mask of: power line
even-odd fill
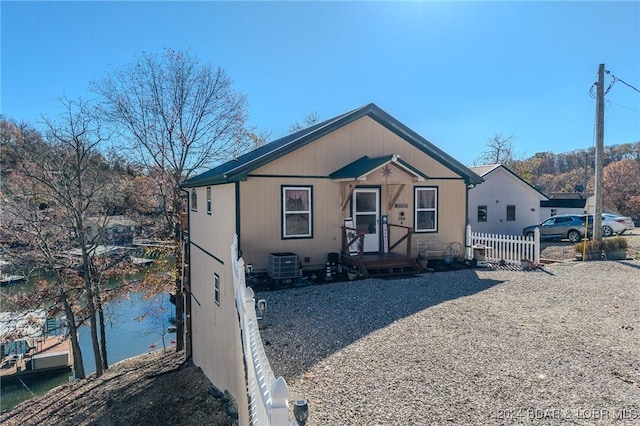
[[[604,92],[604,96],[606,96],[612,88],[614,85],[616,81],[615,77],[611,82],[607,88]]]
[[[617,103],[609,100],[607,100],[604,102],[618,106],[631,111],[638,113],[640,113],[640,111],[624,105],[620,104]]]
[[[613,81],[610,86],[611,87],[616,81],[620,81],[620,82],[634,90],[639,93],[640,93],[640,90],[635,87],[634,86],[615,76],[614,74],[607,70],[606,73],[611,75],[613,79]]]
[[[619,81],[623,84],[639,93],[640,93],[640,90],[623,80],[619,78],[612,73],[608,70],[605,70],[605,73],[611,75],[612,80],[604,92],[604,95],[608,94],[611,90],[615,83]],[[589,96],[594,99],[598,98],[597,97],[597,92],[598,82],[594,82],[589,89]],[[631,108],[609,101],[606,101],[611,103],[633,111],[639,112]]]

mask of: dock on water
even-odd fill
[[[69,370],[73,364],[73,357],[71,339],[61,322],[60,318],[48,317],[46,311],[41,309],[31,311],[15,312],[0,312],[0,380],[2,384],[9,383],[14,379],[51,372]]]
[[[73,364],[71,341],[69,337],[60,335],[61,336],[39,337],[32,339],[33,345],[25,354],[13,354],[4,356],[0,364],[0,381],[3,383],[27,376],[35,376],[40,374],[58,371],[70,370]]]

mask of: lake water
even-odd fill
[[[175,338],[175,333],[166,333],[167,328],[171,325],[171,318],[175,317],[175,306],[170,303],[168,295],[160,295],[153,298],[146,299],[139,293],[132,293],[129,299],[123,298],[109,303],[104,307],[107,344],[107,354],[109,365],[128,358],[162,348],[162,334],[165,333],[165,343],[168,347]],[[72,379],[72,373],[63,373],[42,379],[26,381],[24,385],[3,388],[0,400],[0,409],[4,410],[32,397],[45,392]],[[86,375],[96,372],[89,326],[84,326],[79,329],[79,337]],[[148,312],[152,313],[141,320],[135,319]]]

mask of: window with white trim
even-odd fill
[[[220,303],[220,278],[218,274],[214,272],[214,301],[219,307]]]
[[[211,187],[207,187],[206,190],[206,194],[207,214],[210,215],[211,215],[212,208],[211,195]]]
[[[197,211],[197,192],[195,188],[193,188],[191,192],[191,211]]]
[[[433,187],[416,187],[414,194],[414,204],[415,208],[414,221],[414,228],[416,232],[420,232],[437,231],[437,188]]]
[[[308,186],[282,186],[282,238],[305,238],[312,237],[312,187]]]

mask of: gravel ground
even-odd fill
[[[258,293],[268,302],[261,333],[273,371],[287,380],[292,400],[303,396],[310,401],[309,425],[492,424],[534,423],[541,424],[571,423],[576,424],[640,424],[640,261],[555,263],[534,271],[481,269],[468,269],[393,280],[370,279]]]
[[[472,269],[424,274],[409,278],[389,280],[371,279],[256,293],[269,302],[261,333],[274,373],[286,377],[292,400],[303,396],[310,400],[310,425],[503,424],[640,424],[640,232],[636,231],[630,239],[629,257],[639,260],[614,262],[576,262],[571,243],[543,243],[542,257],[559,261],[532,272],[512,269]],[[65,384],[0,415],[1,425],[165,425],[236,424],[225,412],[223,402],[209,393],[212,384],[193,363],[182,363],[183,353],[157,351],[114,364],[101,379],[90,378]]]

